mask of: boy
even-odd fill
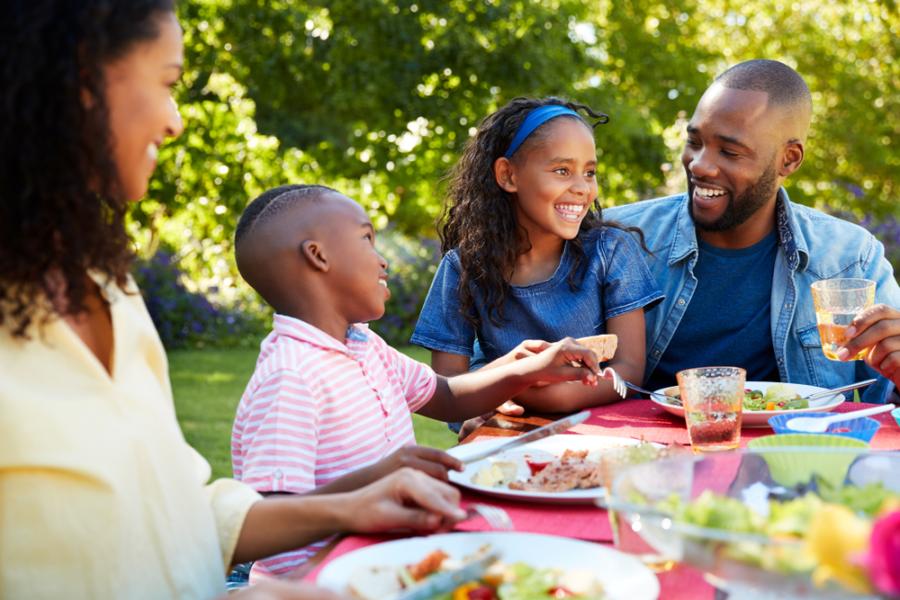
[[[410,412],[446,421],[459,420],[484,413],[534,383],[577,380],[596,386],[599,362],[593,352],[569,339],[553,344],[530,341],[495,362],[492,368],[450,378],[438,376],[427,366],[400,354],[362,323],[382,317],[389,294],[386,262],[375,249],[373,227],[361,205],[325,186],[289,185],[267,191],[248,205],[236,229],[235,252],[241,276],[275,309],[274,330],[263,342],[256,368],[238,407],[232,438],[233,474],[263,493],[315,493],[354,489],[406,464],[446,480],[447,468],[461,469],[460,462],[439,450],[415,447]],[[313,546],[255,564],[250,579],[265,573],[283,573],[302,563],[317,549]]]

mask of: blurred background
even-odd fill
[[[379,245],[391,263],[393,299],[386,318],[374,326],[396,344],[405,343],[438,259],[434,225],[441,206],[442,178],[481,119],[516,95],[562,95],[610,114],[610,123],[597,129],[601,202],[610,206],[685,189],[680,154],[686,121],[710,79],[733,63],[756,57],[778,59],[798,69],[813,90],[815,114],[804,166],[788,182],[792,199],[862,222],[896,252],[900,239],[897,223],[900,114],[900,22],[895,1],[882,0],[779,0],[658,2],[647,0],[331,0],[322,2],[265,0],[194,0],[178,4],[186,42],[186,74],[178,96],[186,133],[163,149],[148,200],[135,205],[132,223],[142,259],[138,274],[154,314],[167,346],[255,343],[247,329],[269,322],[237,277],[230,248],[234,227],[246,203],[265,188],[289,182],[330,184],[367,207],[380,233]]]
[[[439,257],[434,225],[441,209],[442,179],[481,119],[515,96],[560,95],[610,114],[610,123],[597,129],[601,202],[609,206],[684,190],[680,155],[686,121],[700,96],[715,75],[736,62],[752,58],[774,58],[795,67],[808,82],[814,97],[814,123],[803,168],[788,181],[791,198],[863,224],[886,244],[896,270],[900,265],[898,194],[900,110],[900,20],[895,0],[716,0],[668,2],[645,0],[184,0],[178,8],[185,34],[187,70],[177,96],[187,130],[163,149],[148,199],[135,205],[130,225],[141,259],[135,271],[167,348],[237,348],[216,372],[226,378],[236,371],[234,389],[222,393],[239,396],[271,316],[235,273],[231,244],[235,225],[246,203],[266,188],[286,183],[324,183],[362,202],[379,230],[378,245],[390,263],[392,297],[385,317],[372,326],[396,346],[406,344]],[[171,353],[177,395],[183,395],[178,373],[190,378],[200,360],[214,360],[215,354]]]

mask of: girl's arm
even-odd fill
[[[449,377],[462,374],[468,372],[469,368],[470,360],[468,356],[432,350],[431,355],[431,364],[432,368],[437,374]]]
[[[621,399],[614,391],[610,382],[601,380],[597,388],[563,383],[528,389],[516,396],[515,401],[532,410],[540,412],[553,412],[570,413],[587,407],[609,403]],[[631,382],[643,382],[645,359],[645,328],[643,307],[609,319],[607,323],[607,333],[616,334],[619,340],[617,352],[608,365],[613,368],[625,379]]]

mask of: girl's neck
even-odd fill
[[[513,274],[510,280],[510,285],[523,286],[548,280],[552,277],[559,265],[566,240],[556,236],[531,239],[531,247],[528,251],[517,258]]]

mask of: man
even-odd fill
[[[646,384],[652,389],[675,383],[675,373],[683,368],[720,364],[746,367],[748,380],[783,381],[833,387],[881,374],[879,381],[864,392],[864,402],[885,402],[900,381],[900,291],[881,244],[864,229],[810,208],[791,203],[781,183],[802,165],[811,113],[811,95],[804,81],[793,69],[775,60],[752,60],[734,66],[720,75],[703,95],[687,127],[687,139],[682,158],[688,181],[688,193],[604,210],[604,219],[641,227],[653,254],[649,265],[666,295],[662,304],[646,314],[647,340]],[[838,277],[858,277],[877,281],[876,306],[859,315],[848,332],[849,342],[841,354],[845,362],[827,360],[822,352],[810,290],[812,281]],[[865,346],[872,348],[865,361],[845,361]]]

